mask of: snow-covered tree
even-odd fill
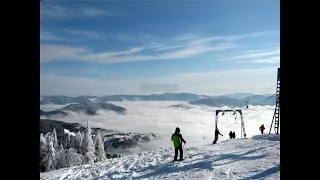
[[[40,165],[40,170],[41,172],[45,170],[44,163],[44,159],[46,152],[46,139],[41,132],[40,137],[40,162],[39,167]]]
[[[106,156],[105,152],[104,147],[101,136],[100,131],[98,131],[97,134],[94,139],[95,139],[94,143],[95,147],[95,154],[97,159],[95,160],[100,161],[104,161],[106,160]]]
[[[66,150],[65,154],[66,162],[66,167],[68,167],[77,166],[82,164],[82,160],[83,158],[81,154],[78,154],[76,149],[71,148],[67,150]]]
[[[83,146],[82,143],[83,145],[83,141],[85,136],[85,132],[82,132],[81,130],[81,144],[82,142],[81,146]]]
[[[45,153],[46,145],[46,139],[41,132],[40,137],[40,155],[44,154]]]
[[[76,149],[78,153],[82,153],[82,138],[83,140],[82,136],[83,137],[81,132],[79,131],[76,133],[74,145],[74,149]]]
[[[63,148],[62,144],[60,144],[59,148],[56,152],[55,157],[56,162],[55,166],[56,164],[55,168],[57,169],[67,167],[66,156],[64,146]]]
[[[59,147],[57,136],[57,134],[56,129],[53,129],[52,138],[53,136],[53,145],[55,149],[58,149]]]
[[[64,150],[64,148],[62,144],[63,143],[61,143],[58,149],[59,150]]]
[[[96,158],[95,154],[95,149],[94,144],[92,138],[92,130],[91,130],[89,122],[87,122],[87,129],[86,127],[84,138],[82,144],[83,150],[82,155],[83,153],[83,164],[91,164],[95,162]]]
[[[73,136],[69,136],[69,144],[68,149],[71,148],[75,148],[75,138],[77,137]]]
[[[55,163],[56,159],[55,158],[55,150],[53,146],[53,143],[52,138],[47,138],[47,143],[46,141],[47,148],[46,146],[46,151],[44,159],[44,163],[45,171],[50,171],[55,169]],[[50,135],[49,137],[51,137]]]
[[[66,149],[72,148],[71,147],[71,145],[70,134],[68,133],[63,134],[65,135],[64,138],[65,143],[64,141],[64,147],[66,147]]]
[[[44,136],[46,140],[47,139],[52,138],[52,136],[51,132],[47,132]]]

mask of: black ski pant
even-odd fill
[[[179,150],[180,156],[180,160],[184,159],[183,158],[183,151],[182,146],[178,147],[175,147],[175,151],[174,160],[177,160],[178,152]]]
[[[217,142],[218,138],[218,136],[215,136],[213,143],[214,144]]]

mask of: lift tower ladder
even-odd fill
[[[271,132],[272,127],[273,123],[274,120],[274,129],[276,134],[279,134],[280,118],[280,68],[278,68],[277,78],[277,82],[276,97],[276,104],[274,113],[272,121],[270,128],[269,135]]]

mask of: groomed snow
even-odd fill
[[[82,179],[80,180],[93,179],[97,180],[126,179],[164,179],[168,180],[183,179],[191,180],[196,179],[210,180],[219,179],[280,179],[280,135],[258,135],[248,139],[236,139],[228,140],[212,145],[207,145],[196,147],[188,147],[187,143],[184,149],[185,158],[184,162],[170,163],[173,158],[173,148],[159,149],[114,159],[108,159],[108,161],[96,163],[92,165],[85,165],[61,169],[43,173],[39,173],[42,180]]]

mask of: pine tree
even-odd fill
[[[90,127],[90,125],[88,121],[87,123],[87,127],[85,131],[85,134],[82,145],[83,149],[83,164],[91,164],[95,162],[96,158],[95,153],[94,155],[95,150],[93,142],[91,133],[92,131]]]
[[[51,138],[51,132],[47,132],[44,136],[46,140],[47,139]]]
[[[73,148],[75,148],[75,140],[76,136],[70,136],[69,139],[69,144],[68,149]]]
[[[46,139],[41,132],[40,137],[40,163],[39,161],[40,170],[41,172],[45,171],[44,160],[45,155],[46,151],[46,147],[47,147],[46,143]]]
[[[53,140],[53,145],[55,149],[58,149],[59,147],[57,136],[56,129],[53,129],[53,134],[52,132]]]
[[[74,149],[76,149],[78,153],[82,153],[82,134],[79,130],[76,134],[75,139],[74,145]]]
[[[40,137],[40,155],[44,154],[45,153],[46,145],[46,139],[41,132]]]
[[[106,156],[105,152],[104,147],[101,136],[100,131],[98,131],[96,136],[95,137],[95,142],[94,140],[95,148],[95,154],[97,158],[96,160],[99,161],[104,161],[106,160]]]
[[[81,132],[81,144],[80,151],[83,155],[83,144],[85,136],[85,132]]]
[[[65,133],[65,137],[64,140],[65,138],[65,143],[64,144],[66,145],[64,145],[66,148],[67,149],[71,148],[71,144],[70,135],[69,133]]]
[[[49,136],[49,138],[47,138],[47,142],[46,143],[47,147],[46,148],[46,153],[44,159],[44,163],[45,171],[50,171],[55,169],[55,161],[56,163],[55,154],[55,150],[53,146],[52,136]]]
[[[56,169],[67,167],[66,164],[67,166],[66,157],[65,150],[62,144],[61,143],[57,151],[56,152],[55,156],[56,164]]]
[[[66,151],[66,167],[69,167],[81,165],[82,163],[83,156],[80,154],[78,154],[76,149],[71,148],[67,150]]]

